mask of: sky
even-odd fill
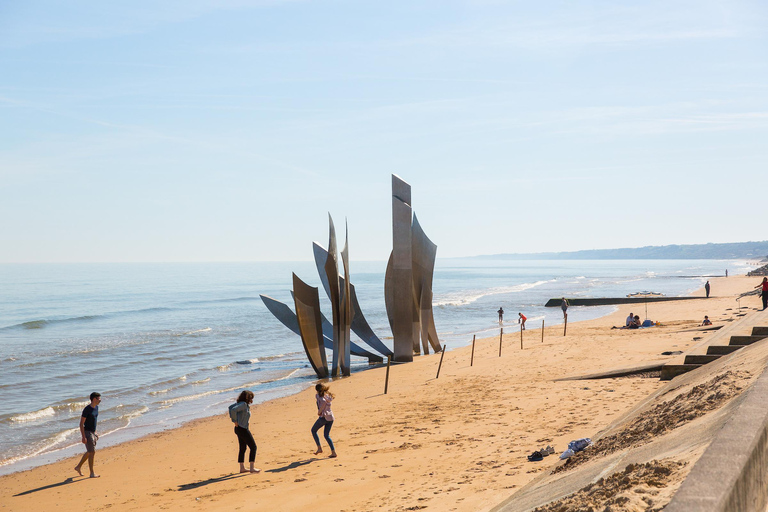
[[[768,3],[761,1],[538,1],[454,0],[418,1],[180,0],[115,2],[0,0],[0,262],[156,262],[312,260],[312,240],[328,245],[328,213],[333,216],[341,249],[347,222],[351,260],[386,260],[391,250],[391,173],[411,184],[414,209],[425,232],[438,245],[438,257],[765,240],[765,188],[768,159]]]

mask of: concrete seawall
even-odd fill
[[[706,297],[668,297],[637,297],[595,298],[566,298],[570,306],[592,306],[613,305],[642,303],[649,303],[671,301],[694,300],[706,300]],[[549,299],[544,307],[560,307],[562,301],[562,297]]]
[[[764,512],[768,503],[768,407],[768,370],[764,370],[752,387],[747,391],[748,395],[730,419],[717,434],[708,448],[697,462],[680,488],[664,510],[668,512],[691,512],[696,511],[719,512]]]

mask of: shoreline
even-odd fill
[[[129,424],[103,434],[101,439],[103,449],[137,441],[151,435],[183,428],[189,424],[214,417],[219,413],[210,405],[205,407],[203,415],[192,417],[188,414],[168,420],[163,420],[161,424],[155,423],[133,426]],[[72,444],[41,453],[25,456],[14,462],[7,464],[0,464],[0,477],[30,470],[46,465],[59,462],[80,453],[81,443]],[[287,387],[257,393],[253,406],[297,395],[313,386],[319,380],[312,374],[305,383],[292,385]],[[602,318],[615,312],[616,307],[612,305],[590,307],[587,311],[596,312],[599,308],[606,311],[594,315],[587,314],[585,319],[578,322],[590,321]],[[385,363],[370,365],[363,365],[364,358],[359,358],[358,369],[351,374],[353,376],[369,371],[386,367]],[[471,346],[471,334],[466,334],[467,341],[465,345],[447,348],[447,353]],[[515,323],[504,324],[507,333],[519,333],[519,324]],[[498,326],[483,329],[477,333],[478,336],[498,331]],[[310,367],[306,362],[301,366],[297,366],[290,374]],[[564,325],[562,319],[547,327]],[[530,317],[529,322],[541,321],[541,317]],[[264,395],[269,395],[261,401],[255,401]],[[229,403],[232,401],[228,399],[220,403]],[[405,364],[393,362],[393,366]],[[415,356],[415,360],[424,356]],[[531,323],[530,328],[536,328]],[[136,431],[140,434],[130,434]],[[491,337],[478,339],[492,339]],[[116,438],[111,437],[117,433]],[[299,346],[301,342],[297,339]]]
[[[478,340],[473,368],[468,367],[470,345],[448,350],[439,379],[434,378],[438,360],[434,355],[418,357],[412,364],[393,366],[388,396],[383,395],[383,368],[375,368],[332,382],[338,421],[332,434],[341,457],[333,461],[309,456],[313,446],[308,430],[314,416],[312,392],[308,390],[253,406],[252,427],[259,449],[257,461],[265,472],[250,477],[248,489],[227,481],[234,468],[235,439],[224,415],[193,420],[176,429],[160,432],[98,451],[96,468],[104,477],[84,485],[70,486],[60,482],[71,475],[71,459],[0,477],[1,494],[30,493],[14,497],[7,507],[23,506],[30,495],[35,502],[64,493],[76,501],[91,484],[99,488],[118,480],[135,479],[132,487],[118,482],[116,492],[92,498],[94,506],[114,505],[126,510],[163,507],[181,510],[205,499],[208,509],[225,509],[250,498],[281,511],[310,505],[315,494],[337,500],[356,510],[381,502],[386,510],[400,510],[400,500],[414,506],[458,506],[457,510],[488,509],[532,479],[538,471],[523,460],[525,454],[551,443],[560,451],[570,438],[590,437],[660,385],[652,379],[611,379],[605,382],[554,382],[552,378],[570,376],[597,367],[605,369],[657,357],[663,349],[683,350],[693,343],[690,333],[673,332],[699,323],[702,305],[732,310],[732,296],[715,295],[708,301],[681,301],[648,308],[650,318],[662,320],[663,328],[636,331],[610,330],[610,325],[622,322],[629,305],[598,319],[569,324],[567,338],[562,338],[562,324],[545,327],[546,341],[540,344],[541,329],[528,326],[525,350],[519,351],[519,331],[504,335],[504,353],[498,358],[498,337]],[[713,280],[714,292],[732,285],[741,288],[755,279],[735,277]],[[66,486],[46,495],[44,487],[57,482]],[[197,453],[187,453],[189,444],[200,448]],[[204,488],[192,498],[187,490]],[[724,320],[709,312],[716,324]],[[333,478],[325,472],[337,473],[341,481]]]

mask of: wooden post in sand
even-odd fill
[[[476,335],[473,335],[472,347],[471,356],[471,362],[470,366],[473,366],[474,352],[475,347],[475,343]]]
[[[523,350],[523,330],[521,327],[520,334],[520,338],[521,350]]]
[[[391,356],[387,356],[387,367],[386,372],[385,383],[384,394],[387,394],[388,386],[388,381],[390,369],[391,360]]]
[[[503,326],[500,330],[499,350],[499,357],[501,357],[502,351],[502,346],[503,330]]]
[[[544,341],[544,319],[542,319],[542,325],[541,340],[542,344]]]
[[[563,336],[566,336],[567,328],[567,315],[565,316],[564,325],[564,332]]]
[[[440,371],[443,360],[443,357],[445,353],[446,347],[446,345],[443,345],[441,353],[441,356],[437,372],[436,377],[436,379],[439,378]]]

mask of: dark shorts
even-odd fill
[[[94,432],[86,431],[85,430],[86,446],[86,452],[95,452],[96,444],[97,444],[98,436]]]

